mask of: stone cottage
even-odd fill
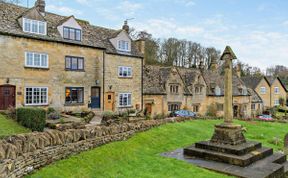
[[[54,107],[69,111],[80,110],[91,108],[99,111],[108,110],[115,111],[130,108],[141,110],[143,106],[142,97],[142,64],[143,58],[136,48],[136,44],[128,35],[129,27],[126,21],[121,30],[109,29],[92,25],[86,21],[77,19],[73,16],[66,17],[45,11],[45,0],[37,0],[34,7],[30,8],[26,8],[2,2],[0,2],[0,104],[0,110],[6,110],[9,106],[16,107],[29,106]]]

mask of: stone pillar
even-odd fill
[[[245,138],[243,134],[242,127],[241,125],[233,124],[233,90],[232,85],[233,81],[233,77],[232,73],[233,69],[232,64],[232,60],[237,58],[233,51],[232,50],[229,46],[227,46],[224,51],[221,57],[221,60],[224,60],[225,64],[224,66],[225,68],[225,74],[224,78],[225,82],[224,95],[224,123],[219,125],[215,125],[215,130],[211,140],[210,141],[214,143],[225,144],[234,145],[241,144],[246,142]]]

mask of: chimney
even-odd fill
[[[46,6],[45,0],[36,0],[35,5],[34,5],[39,12],[44,15],[45,13],[45,4]]]
[[[143,60],[143,65],[145,65],[145,48],[146,42],[145,38],[141,38],[135,41],[135,43],[137,48],[141,55],[143,55],[144,59]]]
[[[125,19],[124,24],[122,27],[123,31],[124,29],[129,35],[129,29],[128,20],[126,20]]]
[[[236,74],[240,79],[241,77],[241,64],[239,62],[236,67]]]
[[[211,59],[210,70],[215,71],[218,69],[218,63],[215,57]]]

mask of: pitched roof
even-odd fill
[[[240,79],[244,82],[247,87],[254,89],[256,88],[263,78],[265,79],[265,77],[257,77],[252,76],[250,77],[243,77]]]
[[[192,95],[192,91],[188,87],[193,84],[195,81],[197,76],[201,75],[201,74],[200,70],[196,69],[191,69],[176,67],[167,67],[159,66],[147,65],[143,67],[143,72],[144,94],[152,94],[156,95],[157,94],[167,94],[167,92],[165,89],[165,85],[169,79],[169,77],[171,73],[174,68],[176,69],[177,75],[179,75],[184,85],[183,87],[184,89],[184,94],[187,95]]]
[[[57,29],[57,26],[62,23],[66,19],[70,17],[58,15],[52,13],[46,12],[44,17],[47,23],[47,35],[41,35],[26,33],[24,32],[18,22],[19,18],[24,15],[33,8],[30,9],[8,3],[0,2],[0,34],[16,36],[36,39],[56,42],[67,43],[75,45],[79,45],[89,47],[105,49],[107,53],[123,55],[138,57],[143,57],[138,51],[133,41],[131,48],[131,53],[122,53],[117,51],[114,47],[109,40],[115,36],[119,30],[115,30],[97,26],[91,25],[90,26],[89,22],[77,19],[76,20],[82,28],[82,40],[83,41],[79,42],[68,40],[63,39]]]
[[[267,77],[267,82],[268,80],[270,87],[274,82],[275,80],[279,80],[280,83],[287,93],[287,88],[286,87],[282,81],[280,77],[267,76],[266,79]]]
[[[215,92],[215,87],[217,86],[219,87],[221,92],[220,95],[220,96],[224,96],[224,89],[225,85],[224,80],[224,76],[220,74],[220,71],[215,71],[207,70],[203,72],[203,76],[207,84],[207,95],[212,96],[217,96]],[[232,91],[233,96],[250,96],[250,94],[249,92],[245,93],[241,92],[241,89],[247,89],[247,88],[243,81],[238,77],[234,75],[233,76],[232,80],[232,85],[233,93]]]
[[[252,97],[252,103],[262,103],[263,101],[261,98],[254,89],[248,88],[248,91]]]

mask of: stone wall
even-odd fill
[[[62,131],[53,130],[40,133],[37,132],[25,134],[21,134],[8,137],[0,141],[0,178],[18,177],[22,177],[34,170],[50,164],[58,160],[63,159],[71,155],[85,151],[110,142],[124,140],[130,137],[137,132],[144,131],[157,126],[168,123],[184,121],[188,119],[180,118],[170,118],[162,120],[147,120],[134,123],[127,123],[119,125],[113,125],[108,127],[104,126],[99,126],[83,129],[73,129]]]

